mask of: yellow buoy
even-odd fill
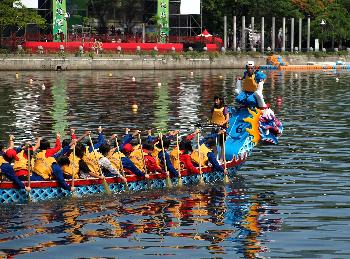
[[[137,110],[138,109],[138,105],[136,104],[132,104],[132,108],[133,110]]]
[[[17,72],[16,74],[16,79],[20,78],[19,77],[19,74]]]
[[[218,77],[221,79],[223,79],[223,76],[221,75]]]
[[[112,73],[109,73],[109,77],[112,77]]]
[[[29,83],[32,84],[33,84],[33,79],[30,78]]]

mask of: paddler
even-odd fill
[[[69,166],[69,159],[66,159],[63,157],[57,160],[54,156],[61,147],[60,136],[59,132],[56,135],[56,144],[54,148],[50,148],[50,142],[46,139],[42,139],[40,142],[40,152],[36,154],[36,157],[33,170],[34,171],[31,177],[31,181],[38,181],[51,180],[55,179],[63,189],[70,191],[74,191],[75,188],[70,186],[65,182],[61,166]]]
[[[16,152],[13,148],[13,139],[14,139],[13,135],[10,135],[10,145],[11,149],[6,150],[5,145],[6,144],[0,143],[0,178],[6,177],[6,178],[14,183],[17,187],[21,189],[25,189],[25,190],[30,192],[31,188],[24,185],[21,180],[18,179],[12,166],[11,163],[14,160],[18,160],[18,157],[16,156]],[[12,146],[11,144],[12,141]]]

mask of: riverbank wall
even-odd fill
[[[91,57],[81,57],[57,55],[48,56],[36,55],[26,55],[0,56],[0,71],[48,70],[156,70],[205,69],[240,69],[244,67],[245,63],[249,60],[253,60],[256,65],[265,65],[269,55],[256,55],[239,54],[233,55],[219,54],[215,55],[208,53],[208,55],[204,54],[198,55],[145,55],[103,55]],[[283,56],[290,65],[305,65],[311,62],[317,63],[320,62],[350,62],[350,55],[318,57],[311,54],[299,54],[293,55]]]

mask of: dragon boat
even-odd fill
[[[259,142],[271,144],[278,144],[278,137],[282,132],[283,128],[280,122],[274,115],[271,109],[260,110],[256,108],[252,110],[246,107],[229,107],[230,118],[225,145],[225,149],[226,166],[229,178],[233,179],[234,175],[252,153],[253,149]],[[4,204],[19,203],[26,203],[29,201],[38,201],[70,196],[73,194],[61,188],[55,180],[49,181],[35,181],[30,184],[31,190],[29,193],[24,190],[19,189],[11,182],[3,180],[0,184],[0,203]],[[155,173],[150,175],[149,179],[126,174],[128,188],[126,188],[125,183],[118,178],[114,177],[106,177],[106,181],[112,193],[120,193],[128,189],[131,191],[137,191],[151,189],[159,189],[166,188],[166,178],[165,174]],[[199,183],[201,177],[207,183],[213,183],[223,181],[224,177],[224,173],[213,170],[209,165],[208,167],[202,167],[202,175],[198,174],[191,174],[185,170],[181,171],[181,177],[183,185],[194,185]],[[74,181],[75,190],[74,196],[81,197],[105,192],[103,180],[95,178],[89,178],[87,179],[78,179]],[[179,178],[171,178],[173,186],[177,186]],[[73,184],[71,180],[66,180],[69,185]],[[29,184],[24,181],[25,186]]]

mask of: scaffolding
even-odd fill
[[[202,1],[200,1],[201,7],[201,14],[196,14],[186,15],[180,14],[180,10],[181,0],[169,0],[170,10],[169,16],[170,28],[170,36],[185,36],[189,37],[199,35],[202,31],[203,26],[202,25],[203,21],[202,16]]]

